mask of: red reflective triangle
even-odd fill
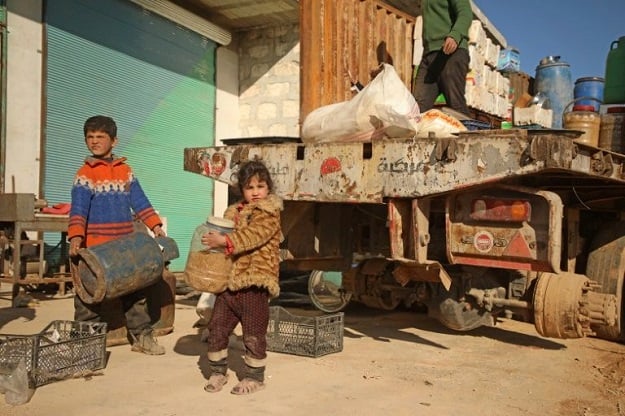
[[[512,238],[510,242],[507,246],[503,253],[504,256],[517,257],[533,258],[533,254],[529,248],[527,243],[520,232],[517,232]]]

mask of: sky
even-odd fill
[[[569,64],[573,81],[583,77],[604,77],[607,57],[612,42],[625,35],[625,0],[472,0],[476,5],[505,38],[509,46],[516,48],[520,53],[521,71],[535,78],[536,69],[541,59],[547,56],[561,56],[560,60]]]

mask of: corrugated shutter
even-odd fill
[[[193,229],[212,211],[213,182],[183,170],[183,148],[188,147],[208,146],[214,143],[215,83],[215,43],[160,16],[155,15],[128,1],[54,0],[47,3],[46,13],[47,55],[47,112],[45,141],[44,196],[50,202],[69,201],[73,175],[88,153],[84,143],[82,128],[85,119],[96,114],[110,115],[117,121],[119,142],[114,152],[127,157],[148,196],[157,210],[167,219],[169,235],[177,241],[182,255],[170,265],[173,271],[183,270]]]

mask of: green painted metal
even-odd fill
[[[82,129],[85,119],[96,114],[110,115],[117,121],[119,142],[115,153],[127,157],[148,197],[161,215],[167,218],[168,233],[180,246],[180,257],[171,263],[171,271],[183,271],[194,228],[212,211],[213,184],[183,170],[180,159],[185,147],[214,144],[215,82],[215,43],[162,17],[150,13],[128,1],[56,0],[48,3],[46,15],[47,55],[47,102],[44,195],[49,202],[69,201],[73,175],[87,154]]]

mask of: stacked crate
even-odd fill
[[[510,107],[509,99],[510,81],[496,69],[498,62],[501,46],[490,38],[479,20],[473,20],[469,32],[469,51],[470,61],[465,94],[468,106],[494,116],[505,118],[509,117]]]

